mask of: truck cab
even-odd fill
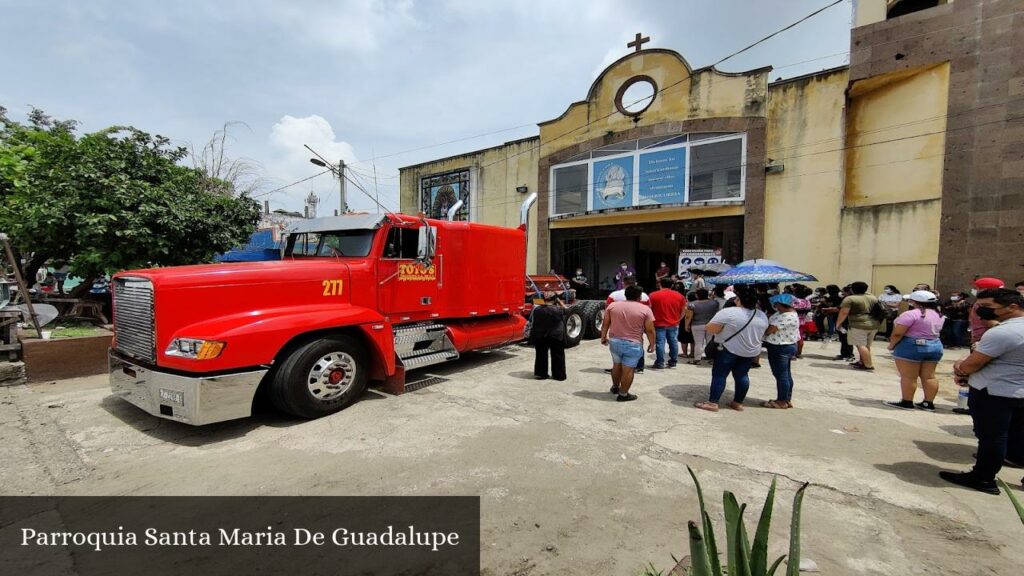
[[[398,214],[355,214],[301,221],[288,230],[281,261],[186,266],[121,272],[113,277],[115,338],[109,355],[112,392],[153,415],[196,425],[249,416],[256,390],[265,390],[276,408],[299,417],[313,418],[337,412],[357,400],[371,381],[389,393],[404,392],[406,371],[456,359],[463,352],[504,345],[521,339],[526,321],[522,314],[526,248],[525,216],[520,228],[508,228]]]

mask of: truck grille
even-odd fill
[[[114,284],[114,325],[118,351],[155,363],[155,335],[153,286],[149,280],[137,278],[118,278]]]

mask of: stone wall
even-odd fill
[[[958,0],[954,2],[852,30],[850,82],[907,69],[950,62],[950,73],[936,288],[943,292],[967,288],[975,275],[996,275],[1010,284],[1024,277],[1024,122],[1024,0]]]

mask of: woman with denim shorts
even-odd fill
[[[900,401],[884,402],[891,407],[911,410],[915,408],[934,411],[934,400],[938,392],[938,381],[935,375],[936,368],[943,355],[943,346],[939,337],[945,319],[938,313],[939,303],[934,293],[924,290],[918,290],[907,296],[911,308],[897,317],[894,324],[888,348],[892,353],[901,379],[902,396]],[[925,395],[923,401],[915,404],[913,400],[915,395],[918,379]]]

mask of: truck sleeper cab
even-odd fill
[[[395,214],[355,214],[297,222],[290,230],[281,261],[173,267],[122,272],[113,277],[115,337],[109,355],[112,392],[152,415],[190,424],[199,425],[249,416],[257,390],[264,390],[276,409],[306,419],[334,413],[356,401],[372,380],[394,395],[404,392],[406,371],[456,359],[462,353],[520,341],[525,327],[523,292],[526,250],[526,216],[534,194],[524,204],[522,224],[516,229]]]

